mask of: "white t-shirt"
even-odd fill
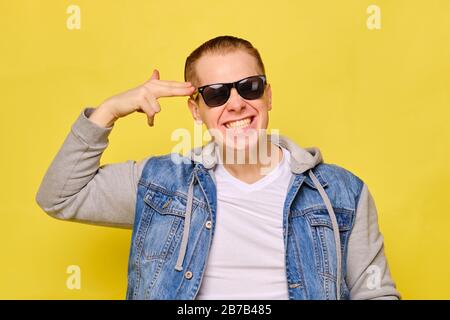
[[[283,149],[283,158],[275,168],[257,182],[248,184],[234,177],[220,164],[216,166],[215,171],[217,190],[217,210],[215,232],[210,251],[207,264],[197,299],[244,299],[257,300],[266,299],[270,300],[283,299],[288,299],[288,292],[285,265],[285,251],[283,237],[283,208],[291,176],[289,151]]]

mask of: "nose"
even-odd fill
[[[237,88],[232,88],[230,94],[229,100],[227,102],[226,107],[228,111],[231,111],[240,112],[243,107],[245,107],[245,103],[244,99],[240,96],[236,89]]]

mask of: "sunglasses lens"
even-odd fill
[[[252,77],[245,79],[241,82],[239,82],[238,86],[238,90],[241,96],[246,99],[251,100],[257,99],[261,97],[263,95],[264,91],[264,82],[263,78],[259,77]]]
[[[203,93],[203,98],[206,104],[210,107],[216,107],[224,104],[228,99],[229,98],[230,92],[227,86],[220,84],[216,84],[218,85],[211,85],[204,88]]]

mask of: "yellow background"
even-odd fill
[[[48,217],[36,204],[34,198],[43,175],[84,106],[96,106],[107,97],[137,85],[150,77],[153,68],[159,68],[162,79],[182,80],[185,57],[202,42],[219,35],[229,34],[249,39],[261,52],[273,92],[273,107],[270,128],[277,128],[303,146],[319,146],[327,162],[339,164],[355,173],[367,183],[376,200],[390,266],[399,289],[405,299],[450,299],[450,194],[450,131],[448,124],[450,113],[450,1],[364,1],[162,1],[87,1],[0,1],[1,174],[0,205],[0,298],[124,299],[126,290],[127,261],[131,231],[63,222]],[[160,100],[163,110],[156,119],[154,128],[148,128],[144,114],[134,114],[116,123],[101,163],[118,162],[171,152],[170,132],[179,127],[194,128],[184,98],[165,98]],[[79,265],[81,269],[81,290],[70,290],[66,288],[67,265]],[[368,30],[366,8],[373,3],[381,7],[381,30]],[[68,30],[66,8],[72,4],[79,5],[81,10],[81,30]]]

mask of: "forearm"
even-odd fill
[[[376,206],[374,201],[366,185],[364,185],[360,197],[357,209],[355,224],[349,240],[347,263],[347,283],[349,287],[351,299],[399,299],[400,295],[392,279],[386,257],[384,251],[384,244],[383,237],[379,230]]]

